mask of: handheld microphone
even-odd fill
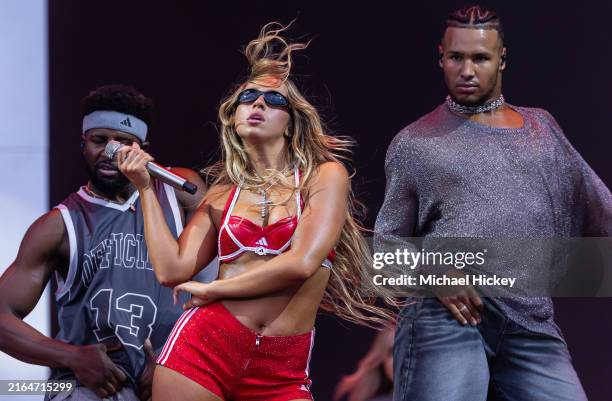
[[[197,191],[197,186],[171,171],[153,162],[149,162],[145,165],[149,174],[163,182],[176,188],[187,192],[194,195]],[[122,145],[116,141],[109,141],[106,146],[104,152],[107,157],[113,161],[116,157],[116,152]]]

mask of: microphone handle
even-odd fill
[[[197,191],[197,186],[191,183],[184,178],[157,164],[153,162],[148,162],[146,166],[149,173],[154,177],[178,189],[183,190],[191,194],[195,194]]]

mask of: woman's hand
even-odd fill
[[[139,191],[147,189],[150,185],[150,176],[146,168],[147,163],[154,160],[153,157],[140,148],[137,142],[133,142],[131,147],[129,146],[121,146],[117,152],[117,162],[118,168],[132,183]]]
[[[183,309],[188,309],[197,306],[204,306],[217,300],[213,293],[212,288],[214,282],[209,284],[193,281],[190,281],[174,286],[173,295],[174,304],[177,304],[180,291],[188,292],[193,297],[183,304]]]
[[[334,391],[333,400],[337,401],[346,396],[348,401],[367,401],[376,394],[379,389],[382,382],[382,376],[379,369],[360,369],[348,376],[344,376],[340,382],[336,387]]]
[[[364,401],[369,399],[377,393],[383,383],[383,379],[381,367],[382,366],[389,381],[392,381],[392,355],[395,329],[395,325],[391,325],[376,335],[367,355],[359,361],[358,368],[353,374],[343,377],[339,384],[336,386],[333,399],[337,401],[347,395],[347,401]],[[387,372],[389,361],[391,365],[389,375]]]

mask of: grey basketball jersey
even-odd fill
[[[109,353],[109,357],[126,373],[133,386],[145,365],[143,343],[149,337],[155,350],[160,350],[182,310],[181,305],[188,298],[184,295],[179,305],[173,305],[172,289],[160,285],[155,276],[148,255],[144,234],[144,222],[137,190],[123,205],[92,197],[82,188],[77,192],[72,194],[56,207],[61,213],[67,230],[70,246],[70,258],[67,276],[64,281],[57,273],[58,289],[55,296],[58,312],[59,330],[56,339],[76,345],[119,342],[124,346],[118,351]],[[177,237],[183,229],[178,205],[174,190],[169,186],[154,179],[154,186],[166,221],[172,233]],[[70,378],[73,373],[63,370],[54,370],[51,378]]]

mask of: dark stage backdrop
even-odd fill
[[[232,85],[247,72],[247,64],[240,51],[265,23],[274,20],[286,23],[298,16],[291,34],[294,39],[314,39],[308,50],[296,60],[297,81],[310,100],[318,106],[332,132],[354,136],[359,145],[355,152],[356,193],[369,207],[367,226],[371,227],[384,195],[383,162],[387,145],[399,130],[439,104],[446,95],[436,53],[445,15],[464,1],[433,2],[429,1],[371,2],[369,6],[358,6],[356,2],[306,2],[104,1],[61,0],[49,2],[50,114],[50,205],[55,205],[86,180],[79,147],[81,98],[94,86],[111,83],[132,83],[156,102],[156,121],[151,137],[153,154],[161,163],[201,168],[217,156],[216,107]],[[504,74],[504,96],[513,104],[546,108],[555,116],[576,148],[610,187],[612,183],[610,161],[612,114],[609,110],[612,66],[611,32],[612,3],[583,1],[578,8],[574,2],[532,1],[485,2],[505,19],[509,66]],[[607,401],[612,391],[611,299],[557,299],[557,320],[565,333],[577,369],[591,400]],[[333,386],[366,351],[373,333],[322,315],[318,322],[317,341],[311,367],[314,393],[318,400],[330,400]]]

